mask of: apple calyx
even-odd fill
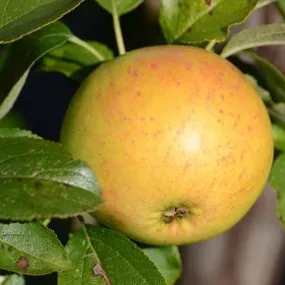
[[[188,216],[189,214],[189,210],[186,208],[182,206],[177,206],[179,207],[172,207],[168,208],[164,213],[163,211],[162,218],[165,223],[170,223],[174,221],[175,220],[184,218]]]

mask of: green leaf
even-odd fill
[[[105,45],[95,41],[88,41],[84,42],[84,41],[80,42],[72,40],[74,42],[69,42],[49,52],[47,55],[54,58],[61,59],[68,61],[74,62],[80,65],[85,66],[90,66],[104,61],[113,59],[113,52]]]
[[[2,128],[1,126],[0,131],[0,139],[3,138],[12,138],[23,137],[27,137],[37,139],[41,139],[40,137],[36,135],[31,133],[30,131],[26,130],[21,130],[17,128]]]
[[[278,108],[278,105],[276,108],[276,105],[282,104],[284,103],[279,103],[275,105],[274,104],[271,108],[267,108],[267,110],[270,116],[272,121],[275,123],[279,124],[281,126],[285,129],[285,117],[284,110],[277,110],[280,109],[285,109],[281,106],[283,108]]]
[[[255,7],[258,1],[259,0],[234,0],[236,1],[228,0],[162,0],[162,4],[160,14],[160,23],[165,37],[168,43],[182,43],[187,44],[195,42],[201,42],[207,40],[213,40],[222,41],[229,35],[229,26],[235,24],[243,22]]]
[[[100,194],[97,181],[92,171],[84,161],[73,160],[71,156],[61,145],[32,137],[24,131],[19,134],[29,135],[28,137],[19,135],[15,130],[7,129],[0,129],[0,219],[23,220],[30,220],[35,218],[65,217],[78,215],[83,212],[94,211],[100,203]]]
[[[42,61],[40,66],[39,67],[40,70],[44,72],[58,72],[62,74],[68,78],[70,78],[79,82],[81,82],[85,80],[91,72],[95,69],[97,65],[88,67],[84,67],[76,63],[63,60],[59,58],[49,57],[51,56],[45,56]]]
[[[94,69],[96,65],[102,62],[113,59],[113,52],[109,48],[102,44],[95,41],[87,41],[83,43],[88,45],[89,49],[82,45],[72,42],[68,42],[61,46],[51,51],[42,59],[40,69],[46,72],[59,72],[70,78],[81,81]],[[93,48],[93,53],[89,50]]]
[[[0,280],[0,284],[3,285],[25,285],[25,281],[23,277],[19,275],[15,274],[11,275],[9,275],[4,278],[2,282],[1,283],[1,278]]]
[[[154,265],[149,259],[137,246],[124,236],[112,230],[99,227],[85,226],[72,236],[66,247],[67,256],[72,263],[72,269],[59,273],[59,280],[58,285],[75,284],[93,285],[95,284],[110,285],[108,284],[117,285],[166,285],[165,281]]]
[[[152,247],[143,249],[144,253],[152,260],[166,281],[168,285],[174,285],[180,276],[182,271],[182,264],[180,254],[177,246],[169,246],[167,247]]]
[[[22,129],[27,128],[27,123],[22,113],[15,109],[12,109],[4,118],[0,120],[0,128],[17,128]]]
[[[285,1],[283,0],[278,0],[275,5],[276,5],[277,9],[278,9],[280,14],[285,21]]]
[[[130,12],[140,5],[145,0],[115,0],[116,5],[117,7],[118,15],[126,14],[126,13]],[[112,14],[112,0],[95,0],[97,3],[110,13]]]
[[[257,81],[254,77],[248,74],[244,74],[247,79],[253,86],[264,102],[266,104],[271,104],[273,102],[269,92],[260,86]]]
[[[19,39],[23,36],[32,32],[60,18],[67,13],[79,5],[84,0],[40,0],[42,1],[34,0],[17,1],[13,0],[6,0],[0,2],[0,43],[4,43]]]
[[[42,29],[35,33],[31,34],[12,44],[6,50],[6,54],[0,60],[0,66],[2,67],[0,70],[0,99],[3,101],[0,107],[0,120],[11,110],[24,85],[30,69],[36,61],[50,50],[63,44],[73,36],[68,28],[64,24],[57,22]]]
[[[9,225],[0,224],[0,268],[14,272],[27,274],[28,275],[39,275],[51,273],[51,272],[65,270],[71,266],[67,259],[64,249],[53,232],[39,223],[30,223],[26,224],[14,223]]]
[[[277,214],[284,228],[285,228],[285,181],[284,177],[285,169],[285,153],[284,153],[275,159],[271,172],[270,179],[269,181],[272,187],[276,190],[278,194],[277,205]]]
[[[273,24],[263,25],[242,30],[242,31],[234,35],[229,41],[222,51],[221,56],[225,58],[244,50],[257,47],[272,45],[281,45],[285,44],[285,24],[275,23]]]
[[[285,116],[285,103],[276,103],[278,104],[274,104],[271,108],[272,109],[280,114]]]
[[[283,128],[277,124],[272,124],[272,130],[274,142],[275,149],[276,148],[280,150],[285,151],[285,132],[284,128]]]
[[[257,66],[257,70],[260,74],[264,80],[266,87],[270,92],[271,95],[274,100],[275,101],[279,102],[281,101],[285,102],[285,77],[283,73],[273,64],[264,58],[259,56],[255,53],[251,52],[243,52],[243,54],[247,55],[255,60]]]
[[[0,106],[0,120],[11,110],[15,103],[22,89],[26,82],[30,69],[29,67],[14,85],[15,86],[11,86],[11,88],[7,94],[1,92],[1,87],[5,88],[5,84],[3,83],[3,84],[0,88],[0,99],[1,99],[6,95],[5,99],[2,102]],[[6,76],[6,75],[1,77],[0,78],[0,82],[3,82],[3,81]],[[1,76],[1,72],[0,71],[0,76]]]

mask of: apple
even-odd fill
[[[271,167],[273,156],[273,143],[270,120],[264,104],[255,90],[240,71],[228,61],[213,53],[198,48],[174,45],[149,47],[132,51],[100,66],[88,77],[74,97],[67,111],[62,128],[61,141],[76,159],[83,159],[92,167],[103,193],[103,203],[94,214],[101,223],[113,228],[138,241],[155,245],[188,244],[204,240],[226,231],[240,220],[254,204],[266,183]]]

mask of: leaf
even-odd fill
[[[50,273],[56,271],[60,271],[69,268],[70,264],[66,257],[64,249],[53,232],[39,223],[28,223],[26,224],[15,223],[7,225],[0,223],[0,268],[14,272],[27,274],[28,275],[41,275]]]
[[[37,139],[41,139],[41,138],[27,130],[20,130],[17,128],[2,128],[1,126],[0,131],[0,139],[3,138],[12,138],[23,137],[27,137]]]
[[[3,280],[1,284],[0,282],[1,285],[25,285],[25,281],[23,277],[19,275],[15,274],[7,276],[6,276],[4,280]],[[1,282],[1,279],[0,281]]]
[[[285,103],[278,103],[276,104],[275,104],[271,107],[272,109],[280,114],[285,116]]]
[[[275,2],[279,0],[260,0],[259,2],[258,0],[257,6],[256,4],[255,10],[262,8]]]
[[[42,59],[40,69],[46,72],[59,72],[64,74],[65,76],[81,81],[94,69],[96,65],[102,62],[113,59],[113,52],[109,48],[102,44],[95,41],[87,41],[83,42],[95,51],[91,52],[83,46],[73,42],[68,42],[61,46],[51,51]]]
[[[14,130],[6,129],[0,129],[0,219],[21,220],[30,220],[35,218],[65,217],[78,215],[83,212],[94,211],[100,203],[100,194],[97,181],[92,171],[84,161],[73,160],[71,156],[61,145],[32,137],[19,136]]]
[[[130,12],[139,6],[145,0],[115,0],[115,2],[117,6],[118,15],[120,16],[129,12]],[[110,13],[112,14],[112,0],[95,0],[98,4]]]
[[[222,51],[221,56],[225,58],[244,50],[248,49],[262,46],[275,45],[281,45],[285,44],[285,24],[275,23],[274,24],[262,25],[243,30],[232,37]]]
[[[285,151],[285,132],[284,128],[283,128],[277,124],[272,124],[272,130],[274,142],[275,149],[276,148],[280,150]]]
[[[0,120],[11,110],[15,103],[25,83],[29,73],[30,69],[27,69],[27,70],[19,79],[11,89],[4,100],[2,102],[0,106]],[[4,93],[0,94],[0,98],[4,96],[2,96]],[[2,81],[4,81],[0,79],[0,83]],[[4,83],[2,86],[4,87],[5,85]],[[1,91],[1,86],[0,87],[0,93]],[[5,78],[4,76],[1,78]],[[0,75],[1,77],[1,72]]]
[[[4,0],[0,2],[0,43],[5,43],[13,41],[18,39],[60,18],[65,14],[69,12],[78,6],[84,0],[40,0],[42,1],[34,0],[17,1],[13,0]]]
[[[279,11],[279,12],[283,19],[285,19],[285,1],[283,0],[278,0],[275,5],[276,5],[276,6]]]
[[[269,92],[260,86],[257,81],[254,77],[248,74],[244,74],[246,78],[253,86],[264,102],[266,104],[271,104],[273,102]]]
[[[72,263],[72,269],[59,273],[59,280],[58,285],[74,284],[95,285],[93,284],[111,285],[166,285],[165,281],[154,265],[149,259],[137,246],[124,236],[112,230],[99,227],[85,226],[72,236],[66,247],[67,256]]]
[[[0,66],[3,66],[0,70],[0,97],[3,101],[0,107],[0,119],[4,117],[10,110],[13,106],[24,85],[30,69],[36,61],[50,50],[63,44],[73,36],[68,28],[64,24],[57,22],[42,29],[35,33],[31,34],[12,44],[6,49],[4,57],[0,59]]]
[[[243,54],[247,55],[255,60],[257,66],[257,70],[263,78],[265,84],[271,95],[274,100],[278,102],[282,101],[285,102],[285,77],[283,73],[273,64],[264,58],[257,55],[256,53],[252,52],[243,52]]]
[[[45,56],[42,61],[40,66],[39,67],[40,70],[44,72],[58,72],[62,74],[68,78],[75,80],[79,82],[83,82],[88,76],[97,66],[98,65],[87,67],[85,67],[73,62],[66,61],[59,58],[49,57],[51,56]]]
[[[82,42],[74,41],[72,42],[68,42],[61,46],[51,51],[47,54],[48,56],[65,60],[77,63],[83,66],[90,66],[107,60],[111,60],[113,57],[113,52],[105,45],[95,41],[90,41]],[[93,52],[89,51],[92,50]]]
[[[272,121],[275,123],[279,124],[281,126],[285,129],[285,116],[284,112],[280,112],[282,111],[277,109],[279,108],[276,108],[276,105],[280,104],[284,104],[283,103],[279,103],[269,108],[267,108],[267,110],[270,116]],[[279,109],[281,109],[280,107]]]
[[[174,285],[180,276],[182,271],[182,264],[180,254],[177,246],[169,246],[167,247],[151,247],[143,249],[144,253],[152,260],[166,281],[167,285]]]
[[[28,125],[24,117],[21,112],[20,112],[16,109],[12,109],[4,118],[0,120],[0,128],[17,128],[22,129],[27,128],[27,124]]]
[[[285,181],[284,177],[285,169],[285,153],[284,153],[280,155],[275,160],[272,168],[270,177],[269,181],[272,187],[276,190],[278,194],[277,205],[277,214],[284,228],[285,226]]]
[[[186,44],[198,42],[214,40],[221,41],[227,37],[229,33],[229,26],[235,24],[243,22],[255,7],[258,1],[259,0],[234,0],[236,1],[228,0],[162,0],[162,4],[160,12],[160,23],[165,37],[168,43],[182,43]]]

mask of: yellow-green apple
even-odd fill
[[[268,114],[258,94],[240,71],[230,63],[213,53],[193,47],[173,46],[157,46],[135,50],[102,65],[93,72],[82,85],[72,101],[65,117],[62,130],[61,141],[75,158],[85,160],[93,169],[103,193],[103,203],[94,214],[100,222],[117,230],[138,241],[157,245],[176,244],[188,244],[209,238],[227,230],[240,220],[252,206],[260,194],[267,179],[272,164],[273,146],[271,127]]]

